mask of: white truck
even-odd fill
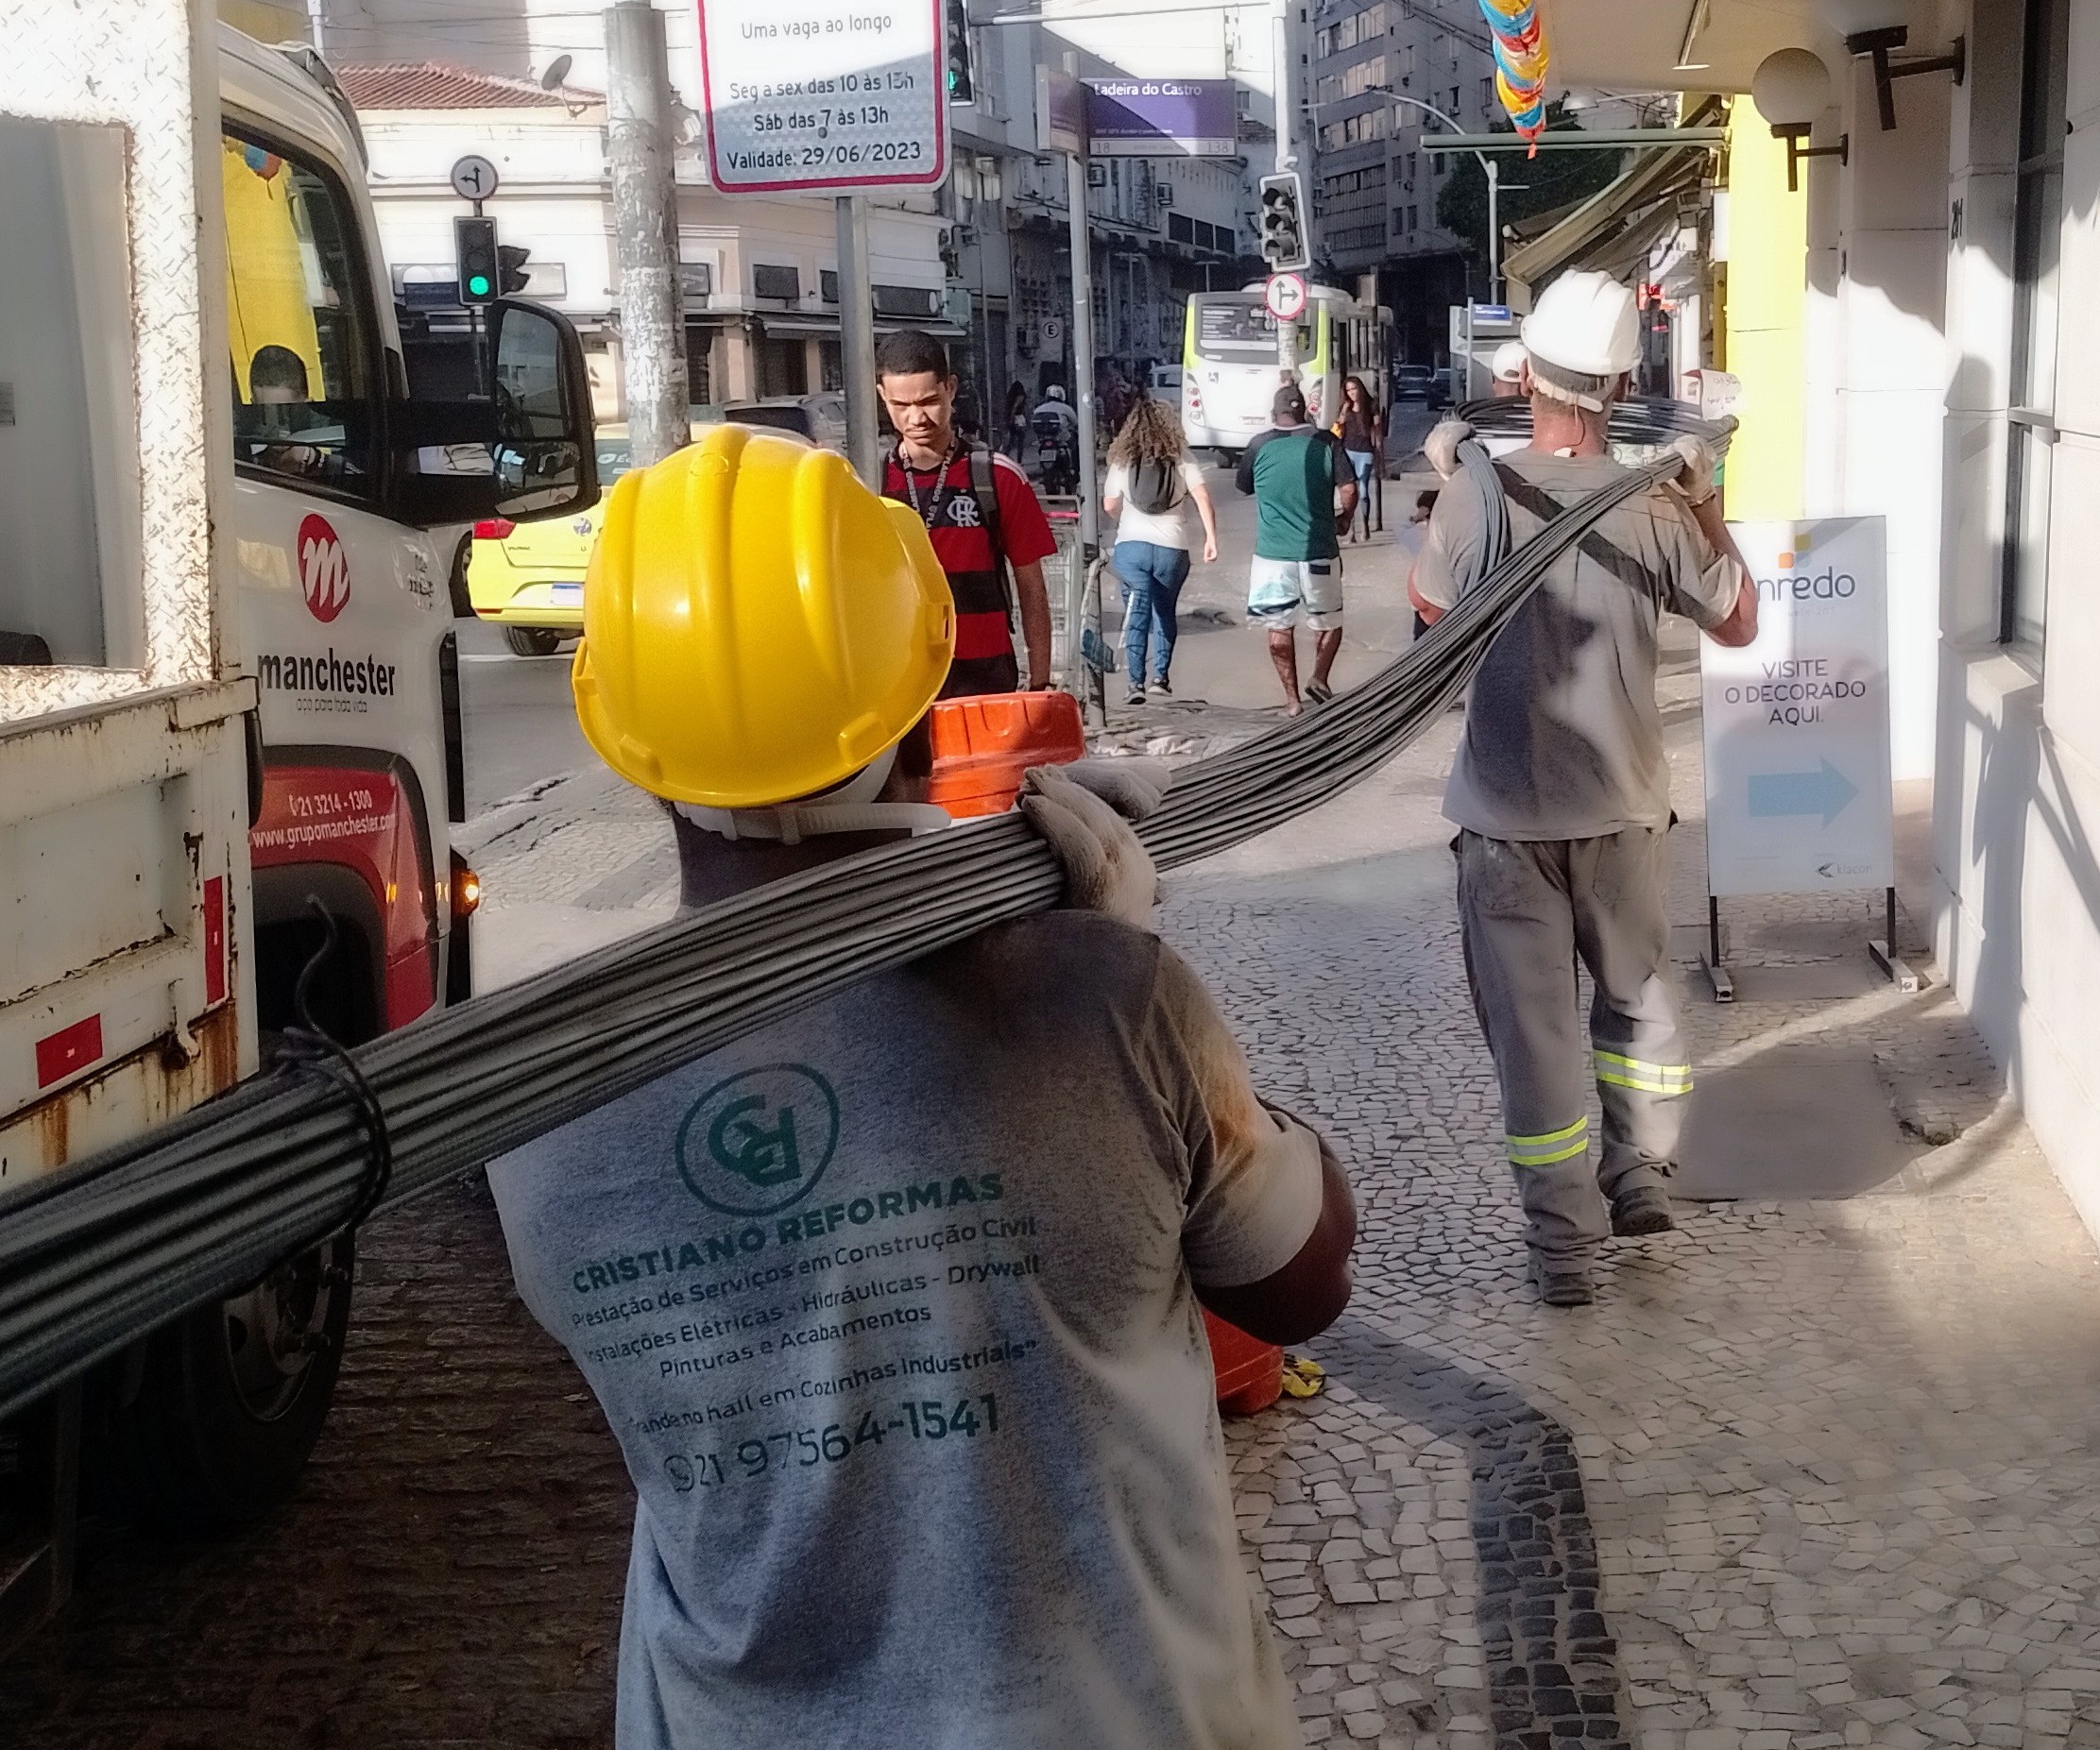
[[[454,551],[476,518],[565,516],[596,496],[588,385],[575,332],[555,313],[506,298],[487,314],[490,394],[454,404],[411,399],[352,112],[316,57],[265,47],[213,23],[209,0],[102,0],[78,8],[0,0],[0,1222],[22,1189],[258,1073],[270,1035],[299,1023],[351,1045],[467,994],[470,875],[451,850],[448,824],[463,817],[462,745],[452,642]],[[206,1526],[238,1524],[282,1500],[320,1434],[350,1316],[351,1243],[346,1235],[288,1263],[235,1300],[196,1312],[71,1382],[0,1433],[0,1640],[65,1595],[76,1489],[137,1518]]]

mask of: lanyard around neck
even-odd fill
[[[957,453],[952,437],[934,471],[934,484],[930,501],[922,505],[914,469],[905,461],[900,443],[894,454],[903,478],[910,503],[930,531],[934,526],[953,491],[948,476]]]

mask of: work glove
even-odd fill
[[[1440,477],[1448,480],[1457,472],[1460,466],[1457,452],[1460,445],[1474,436],[1474,431],[1468,422],[1458,418],[1446,418],[1434,427],[1423,445],[1424,454]]]
[[[1686,433],[1675,438],[1669,446],[1670,452],[1681,458],[1682,467],[1673,483],[1682,494],[1688,507],[1697,508],[1712,498],[1716,490],[1714,478],[1718,461],[1712,447],[1699,436]]]
[[[1033,830],[1047,842],[1064,868],[1067,908],[1095,910],[1139,928],[1148,927],[1157,891],[1156,871],[1151,857],[1129,824],[1151,814],[1166,792],[1170,774],[1159,761],[1116,757],[1033,768],[1026,773],[1018,807]]]

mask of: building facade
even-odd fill
[[[1447,306],[1488,295],[1483,263],[1472,260],[1462,240],[1439,225],[1437,200],[1458,165],[1454,155],[1434,149],[1434,136],[1445,127],[1416,103],[1441,110],[1462,130],[1484,130],[1502,116],[1493,90],[1492,41],[1470,7],[1404,5],[1401,0],[1332,0],[1310,12],[1308,55],[1314,201],[1319,254],[1346,284],[1366,274],[1377,275],[1380,299],[1394,309],[1401,356],[1418,363],[1442,363]]]
[[[397,297],[407,315],[403,337],[412,371],[459,370],[469,356],[468,318],[455,285],[452,220],[470,209],[450,187],[450,166],[473,152],[496,164],[501,185],[487,206],[505,243],[528,248],[526,294],[565,312],[582,333],[601,418],[623,418],[618,257],[614,247],[603,97],[570,85],[553,93],[531,82],[428,63],[344,64],[338,75],[360,113],[370,157],[369,183]],[[677,152],[680,272],[685,293],[690,395],[695,405],[839,387],[836,232],[828,201],[725,199],[708,185],[697,150]],[[951,318],[943,242],[949,227],[930,197],[879,208],[870,216],[872,273],[879,326],[924,326],[959,340],[966,331]]]
[[[1791,16],[1737,0],[1714,0],[1693,42],[1631,0],[1560,0],[1550,17],[1564,75],[1682,89],[1688,52],[1706,88],[1742,93],[1773,51],[1808,48],[1829,72],[1829,101],[1801,143],[1832,151],[1801,164],[1790,191],[1785,149],[1740,95],[1731,126],[1722,360],[1742,380],[1742,432],[1729,468],[1728,513],[1750,519],[1879,514],[1888,529],[1890,701],[1894,773],[1912,818],[1931,824],[1900,858],[1914,907],[1930,914],[1936,957],[2088,1226],[2100,1236],[2100,1029],[2090,994],[2100,972],[2100,701],[2086,671],[2100,655],[2100,594],[2089,583],[2100,533],[2100,375],[2076,316],[2089,291],[2100,298],[2100,12],[2069,0],[1887,0],[1846,16],[1851,29],[1904,26],[1885,100],[1871,58],[1831,27],[1829,8]],[[1947,67],[1959,40],[1962,77]]]
[[[1184,304],[1190,290],[1237,285],[1260,269],[1253,249],[1254,184],[1273,153],[1268,14],[1263,7],[1227,7],[1201,18],[1087,17],[1083,6],[1050,0],[1046,21],[971,30],[973,100],[951,108],[951,178],[938,190],[872,203],[878,329],[915,325],[946,337],[965,385],[965,412],[997,432],[1013,383],[1033,400],[1051,382],[1073,383],[1070,248],[1065,161],[1037,155],[1036,68],[1072,66],[1081,76],[1232,77],[1240,87],[1249,158],[1101,160],[1089,178],[1097,382],[1140,380],[1152,364],[1179,362]],[[475,150],[496,161],[504,187],[492,206],[507,241],[532,248],[536,291],[577,319],[591,353],[602,410],[619,408],[617,280],[603,147],[605,61],[599,15],[507,0],[455,16],[397,0],[330,0],[321,45],[365,115],[388,258],[418,286],[416,328],[432,358],[464,332],[465,312],[437,304],[451,257],[450,218],[465,210],[445,182],[453,157]],[[835,217],[828,197],[725,198],[710,191],[705,175],[695,13],[690,6],[664,8],[672,85],[688,120],[677,163],[691,374],[696,402],[838,387]]]

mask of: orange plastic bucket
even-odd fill
[[[930,716],[932,764],[928,799],[958,818],[999,813],[1012,807],[1028,767],[1073,761],[1085,756],[1085,739],[1078,699],[1065,692],[1040,691],[958,697],[934,704]]]
[[[1254,1414],[1272,1406],[1281,1395],[1284,1355],[1282,1348],[1262,1342],[1205,1310],[1204,1319],[1213,1357],[1217,1402],[1223,1412],[1238,1415]]]

